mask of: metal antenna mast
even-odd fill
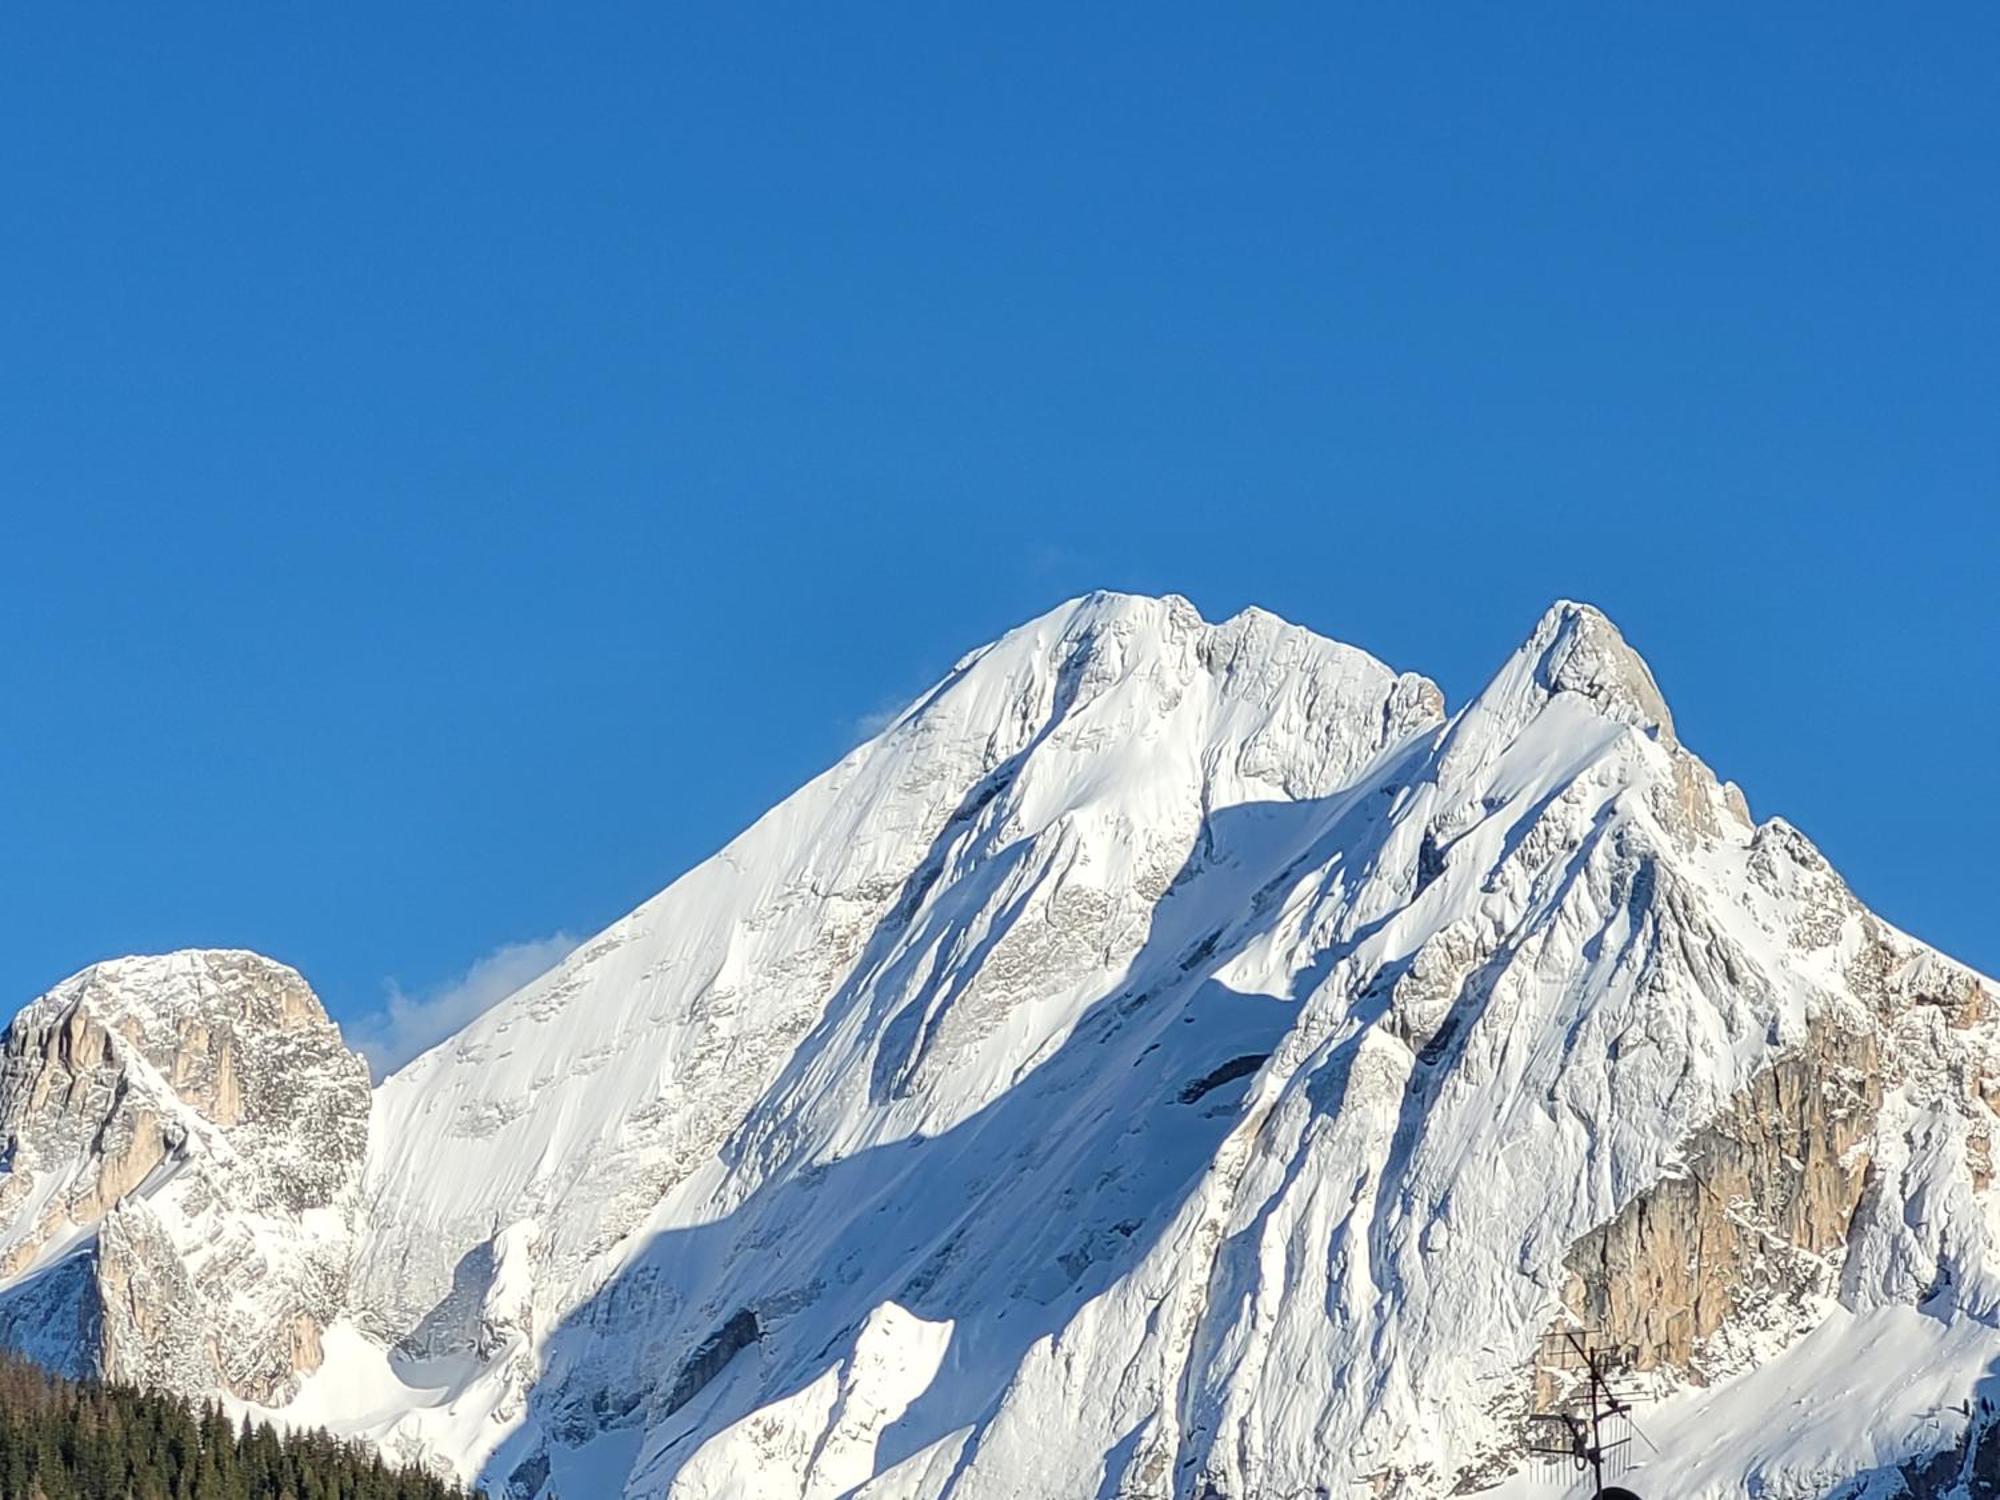
[[[1587,1343],[1583,1332],[1565,1330],[1549,1337],[1561,1339],[1583,1375],[1587,1405],[1580,1411],[1564,1410],[1534,1414],[1534,1422],[1559,1425],[1559,1431],[1550,1432],[1547,1441],[1534,1442],[1528,1451],[1545,1457],[1570,1460],[1579,1470],[1587,1469],[1592,1476],[1592,1496],[1608,1500],[1631,1493],[1623,1490],[1606,1490],[1604,1475],[1607,1457],[1622,1457],[1619,1452],[1631,1441],[1629,1435],[1606,1439],[1605,1422],[1622,1416],[1629,1424],[1631,1408],[1611,1387],[1598,1351]]]

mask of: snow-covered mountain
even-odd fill
[[[1990,1099],[2000,1098],[1994,986],[1867,913],[1800,833],[1749,811],[1680,741],[1650,672],[1599,613],[1558,604],[1473,702],[1449,717],[1434,685],[1256,611],[1211,626],[1183,600],[1092,595],[978,650],[887,728],[639,910],[373,1091],[295,974],[247,954],[199,954],[98,966],[35,1003],[9,1031],[0,1102],[8,1155],[0,1185],[0,1335],[56,1359],[231,1397],[432,1459],[519,1497],[1249,1497],[1547,1487],[1521,1460],[1543,1333],[1581,1322],[1618,1347],[1651,1391],[1644,1491],[1805,1495],[1878,1486],[1964,1435],[1967,1401],[2000,1351]]]
[[[18,1015],[7,1032],[0,1084],[5,1174],[0,1180],[0,1338],[74,1374],[92,1370],[149,1384],[282,1403],[296,1394],[299,1373],[320,1364],[322,1332],[344,1309],[368,1133],[369,1077],[297,972],[251,953],[204,952],[101,963],[61,984]]]

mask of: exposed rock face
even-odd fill
[[[84,1361],[103,1373],[190,1392],[221,1391],[281,1403],[321,1358],[320,1333],[344,1302],[370,1104],[366,1066],[347,1049],[304,980],[292,969],[246,952],[190,952],[101,963],[58,986],[21,1013],[8,1030],[0,1073],[0,1122],[8,1153],[0,1188],[0,1261],[10,1276],[73,1278],[87,1272]],[[33,1349],[46,1337],[45,1317],[17,1283],[0,1302],[0,1336]]]
[[[1668,1369],[1704,1380],[1732,1372],[1754,1352],[1758,1336],[1793,1337],[1821,1319],[1825,1299],[1839,1287],[1838,1270],[1862,1193],[1881,1102],[1880,1051],[1875,1033],[1816,1023],[1802,1047],[1776,1061],[1684,1146],[1681,1163],[1568,1253],[1564,1301],[1574,1326],[1589,1329],[1634,1370]]]
[[[1666,1175],[1570,1250],[1565,1326],[1589,1328],[1635,1370],[1663,1370],[1704,1382],[1736,1371],[1815,1325],[1835,1301],[1854,1309],[1915,1302],[1985,1278],[1994,1247],[1974,1198],[1990,1186],[1995,1066],[1992,992],[1986,981],[1896,932],[1868,913],[1797,831],[1774,822],[1753,838],[1750,868],[1756,888],[1789,904],[1784,936],[1800,950],[1822,953],[1840,984],[1793,1043],[1687,1143]]]

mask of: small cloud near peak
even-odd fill
[[[385,1005],[351,1027],[351,1043],[367,1061],[377,1082],[450,1036],[503,999],[556,966],[576,948],[578,939],[559,931],[544,938],[502,945],[472,963],[461,975],[433,989],[413,994],[391,979]]]

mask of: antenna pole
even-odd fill
[[[1591,1390],[1591,1440],[1589,1453],[1593,1476],[1593,1500],[1603,1494],[1603,1449],[1600,1425],[1601,1415],[1600,1389],[1601,1379],[1595,1360],[1594,1352],[1586,1352],[1586,1358]]]
[[[1560,1335],[1586,1377],[1589,1406],[1587,1425],[1582,1414],[1560,1411],[1537,1415],[1536,1420],[1561,1423],[1565,1444],[1535,1444],[1530,1451],[1549,1456],[1565,1456],[1592,1475],[1592,1500],[1600,1500],[1605,1494],[1604,1470],[1606,1453],[1631,1441],[1628,1436],[1607,1441],[1602,1425],[1611,1416],[1629,1415],[1630,1407],[1616,1395],[1597,1359],[1597,1352],[1578,1331],[1564,1330]],[[1623,1498],[1629,1493],[1621,1490],[1614,1492]]]
[[[1604,1447],[1601,1423],[1605,1414],[1605,1400],[1608,1388],[1596,1361],[1596,1351],[1591,1348],[1575,1333],[1569,1332],[1564,1336],[1583,1363],[1588,1380],[1590,1436],[1584,1455],[1591,1469],[1593,1484],[1593,1500],[1604,1492],[1603,1469]],[[1619,1408],[1614,1398],[1612,1408],[1614,1412]]]

